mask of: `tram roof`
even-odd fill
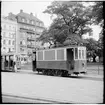
[[[15,53],[12,52],[8,53],[1,53],[1,55],[19,55],[19,53]]]
[[[35,51],[46,50],[55,49],[59,49],[72,48],[77,48],[82,47],[86,48],[86,46],[79,46],[75,45],[77,46],[73,45],[69,45],[71,46],[58,47],[54,47],[50,48],[49,47],[45,48],[41,48]]]

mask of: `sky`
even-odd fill
[[[53,0],[47,0],[49,1],[45,0],[41,1],[42,0],[35,1],[37,0],[33,1],[29,0],[31,1],[23,1],[25,0],[19,1],[21,0],[15,1],[5,1],[3,0],[2,2],[1,9],[1,13],[3,16],[7,16],[8,14],[8,13],[12,12],[13,14],[17,14],[21,11],[19,10],[22,9],[24,13],[25,12],[30,14],[32,12],[34,16],[38,16],[36,17],[43,21],[46,28],[47,28],[51,25],[52,21],[52,20],[49,14],[43,13],[44,10],[48,8],[46,7],[49,6]],[[97,40],[99,39],[99,34],[100,30],[99,26],[92,26],[93,28],[93,36],[90,37],[93,38]],[[88,38],[88,35],[85,35],[87,36],[83,36],[86,38]]]

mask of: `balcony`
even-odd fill
[[[26,45],[20,44],[20,47],[26,47]]]
[[[35,48],[34,45],[27,45],[27,49],[28,48],[34,49]]]
[[[22,27],[19,29],[22,30],[27,31],[27,33],[33,33],[34,35],[35,31],[32,29],[30,29]]]
[[[27,41],[35,41],[35,38],[31,37],[30,39],[28,36]]]

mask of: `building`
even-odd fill
[[[14,20],[10,20],[6,17],[2,16],[1,19],[1,53],[5,53],[14,52],[15,54],[16,50],[16,42],[17,28],[17,23],[16,19]]]
[[[38,48],[41,47],[41,43],[39,42],[37,42],[36,38],[39,37],[44,29],[44,23],[33,15],[33,13],[28,14],[28,13],[23,12],[23,10],[20,10],[20,13],[16,14],[18,15],[15,15],[11,13],[10,12],[8,18],[10,19],[14,19],[14,17],[17,21],[17,34],[18,34],[16,38],[17,40],[16,46],[18,46],[17,48],[17,52],[21,54],[21,59],[23,63],[27,62],[31,62],[32,56],[32,52],[36,50],[35,49],[37,46]]]

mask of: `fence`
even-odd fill
[[[103,75],[104,69],[103,67],[103,63],[87,63],[87,73],[90,74],[94,74]]]

